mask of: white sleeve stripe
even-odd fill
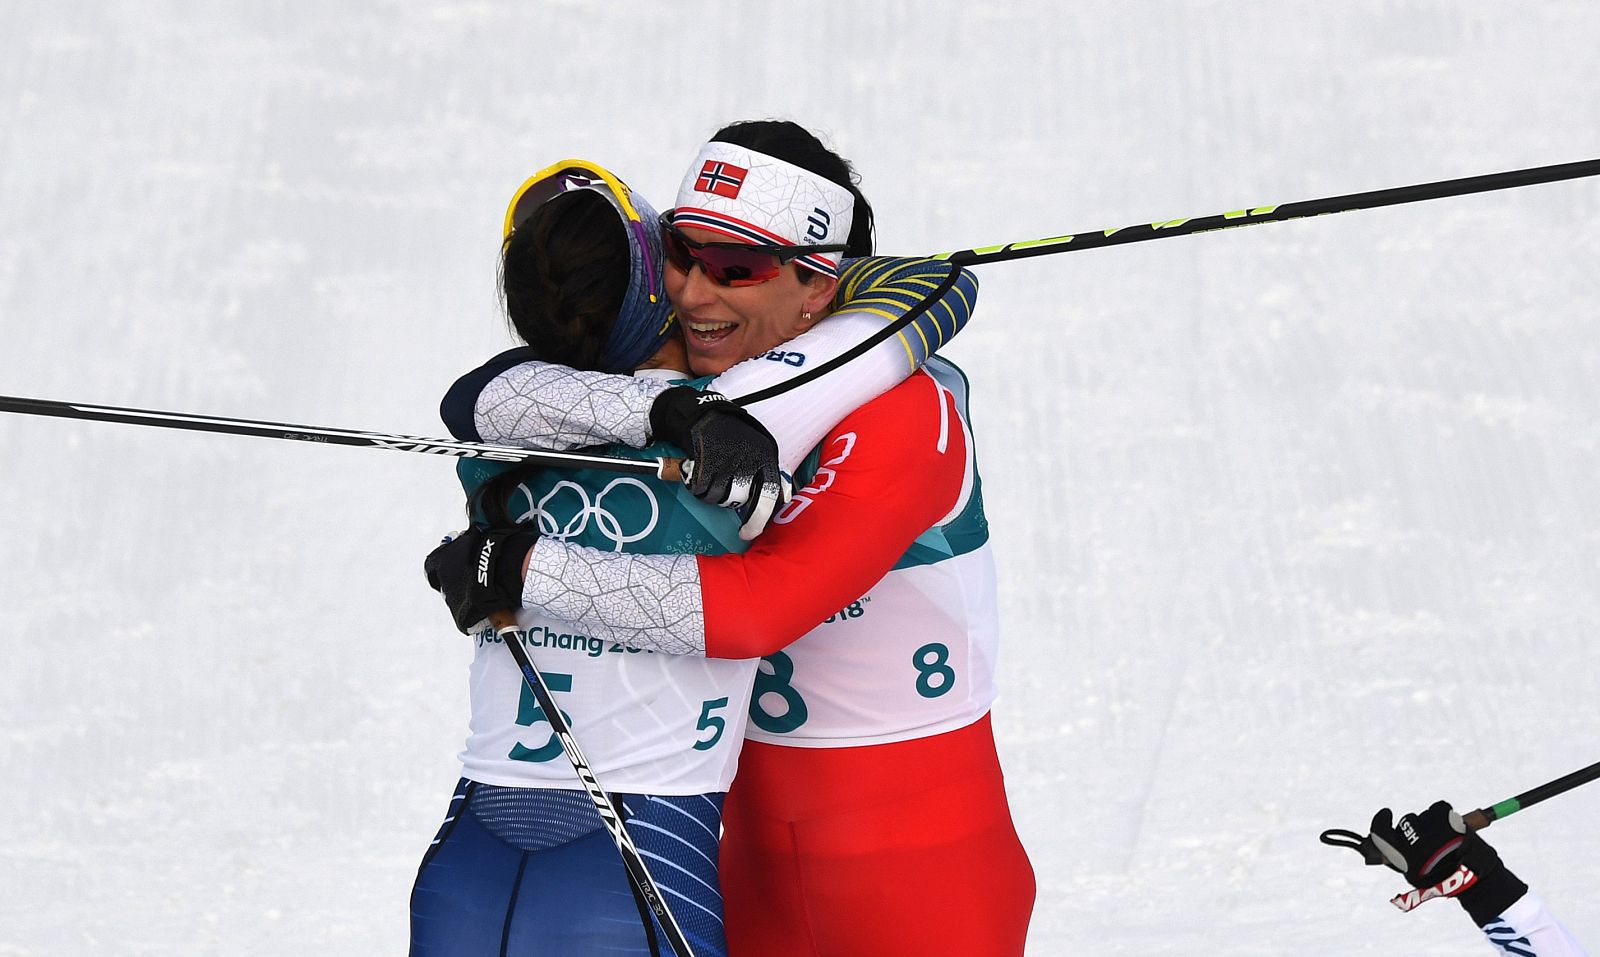
[[[948,449],[949,429],[949,403],[954,400],[953,396],[944,386],[935,380],[936,392],[936,399],[939,405],[940,417],[940,432],[936,450],[941,454],[946,454]]]
[[[964,418],[957,415],[956,420],[961,429],[964,440],[964,458],[962,486],[952,509],[935,524],[942,525],[949,523],[959,516],[966,508],[974,491],[976,475],[974,438]],[[938,388],[941,413],[941,433],[939,447],[941,454],[947,453],[949,402],[954,402],[954,396],[946,387],[934,380]]]

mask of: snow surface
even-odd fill
[[[818,127],[858,166],[891,253],[952,249],[1600,157],[1600,7],[1590,0],[1345,0],[1341,2],[708,2],[694,3],[79,0],[5,4],[0,58],[0,394],[436,435],[435,400],[455,374],[510,342],[493,295],[502,203],[529,171],[571,154],[603,161],[663,203],[701,140],[727,119],[781,115]],[[1016,818],[1040,877],[1031,954],[1452,954],[1490,951],[1451,904],[1403,915],[1386,905],[1399,879],[1315,842],[1323,827],[1362,828],[1378,806],[1485,805],[1594,761],[1600,720],[1600,423],[1600,182],[1585,180],[985,267],[979,318],[947,353],[969,369],[1001,575],[1005,637],[996,720]],[[0,847],[0,954],[397,954],[405,949],[408,887],[456,779],[470,652],[421,580],[420,557],[458,518],[451,463],[404,455],[0,414],[0,805],[12,833]],[[1600,787],[1575,791],[1494,826],[1491,839],[1589,947],[1600,949]]]

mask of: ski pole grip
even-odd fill
[[[684,477],[682,469],[683,459],[677,458],[664,457],[658,460],[658,478],[666,481],[680,483],[684,481]]]
[[[1462,819],[1469,831],[1479,831],[1488,827],[1494,819],[1484,810],[1480,809],[1462,815]]]
[[[510,611],[500,611],[489,614],[489,620],[496,632],[502,634],[507,631],[514,631],[518,629],[515,613]]]

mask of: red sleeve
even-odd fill
[[[863,595],[887,573],[918,536],[949,514],[961,494],[967,459],[966,436],[952,395],[922,371],[846,417],[823,441],[819,470],[747,553],[699,557],[707,656],[723,658],[759,657],[781,649]]]

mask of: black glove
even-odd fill
[[[1475,832],[1468,832],[1462,817],[1446,801],[1438,801],[1421,813],[1404,815],[1396,825],[1390,808],[1381,809],[1371,821],[1370,838],[1388,866],[1404,874],[1409,883],[1425,892],[1437,888],[1438,894],[1428,895],[1402,895],[1394,900],[1397,906],[1407,910],[1432,896],[1455,896],[1479,927],[1491,921],[1519,899],[1528,887],[1503,865],[1496,851]],[[1464,864],[1473,877],[1450,880]]]
[[[763,530],[777,507],[787,502],[792,494],[792,481],[781,470],[776,442],[766,428],[752,415],[719,393],[677,386],[660,393],[651,407],[650,420],[653,436],[675,444],[688,455],[683,468],[685,485],[696,498],[713,505],[736,510],[742,520],[741,539],[752,540]]]
[[[491,529],[475,526],[452,538],[448,538],[425,558],[423,567],[429,585],[441,593],[458,629],[464,634],[471,634],[478,624],[495,612],[513,611],[521,607],[524,561],[539,537],[531,527],[519,526],[509,529]]]

